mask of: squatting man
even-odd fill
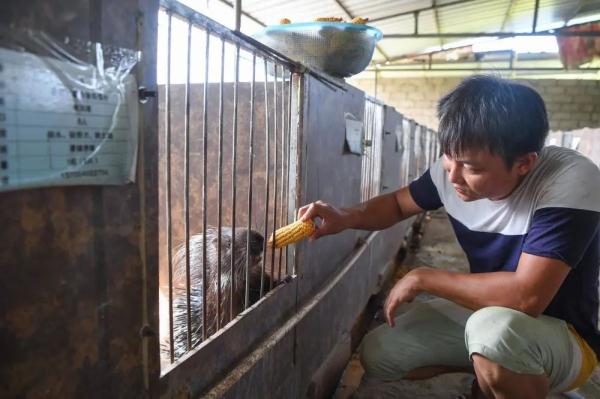
[[[423,211],[444,207],[458,240],[469,260],[470,274],[425,267],[412,270],[395,284],[384,305],[385,324],[366,335],[359,349],[366,378],[385,381],[428,378],[444,373],[470,369],[476,373],[471,395],[476,398],[545,398],[549,392],[566,392],[582,384],[591,374],[600,352],[598,273],[600,262],[600,170],[589,159],[570,149],[544,145],[549,127],[544,102],[537,92],[524,84],[489,76],[475,76],[466,79],[438,103],[439,133],[442,156],[418,179],[394,192],[376,197],[358,206],[341,209],[320,200],[302,207],[297,215],[303,220],[321,220],[312,240],[347,229],[382,230]],[[436,299],[408,304],[405,311],[396,315],[399,305],[410,302],[423,291],[434,295]]]

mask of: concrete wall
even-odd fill
[[[568,80],[546,79],[544,80],[519,80],[533,86],[542,96],[546,104],[550,121],[550,129],[567,131],[587,127],[600,127],[600,80]],[[439,98],[454,88],[463,78],[450,77],[446,78],[378,78],[377,97],[387,104],[393,106],[402,114],[430,128],[437,130],[438,123],[436,115],[436,106]],[[349,82],[374,96],[375,88],[375,83],[373,79],[354,79]]]
[[[549,145],[555,145],[570,148],[578,151],[593,161],[596,165],[600,166],[600,128],[593,129],[587,128],[563,132],[559,131],[550,133],[546,142]]]

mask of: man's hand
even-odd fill
[[[384,307],[384,314],[386,321],[390,327],[394,327],[395,324],[394,317],[396,309],[403,303],[410,302],[422,291],[419,287],[419,269],[415,269],[407,274],[397,282],[390,292],[386,300]]]
[[[349,220],[350,214],[322,201],[317,201],[300,208],[298,212],[298,219],[304,221],[313,220],[317,218],[321,219],[321,223],[317,225],[315,232],[310,238],[310,240],[314,240],[322,236],[338,233],[349,227]]]

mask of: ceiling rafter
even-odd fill
[[[343,11],[346,15],[347,18],[352,19],[355,17],[341,2],[340,0],[333,0]],[[376,49],[378,50],[380,54],[382,54],[386,62],[389,61],[389,57],[386,53],[381,47],[380,45],[376,45]]]
[[[432,0],[432,5],[434,8],[434,18],[435,28],[438,33],[441,33],[439,22],[439,19],[438,10],[436,7],[436,0]],[[444,44],[444,39],[442,38],[441,37],[439,41],[440,43],[440,48],[443,48]]]
[[[262,26],[262,27],[266,27],[267,25],[263,22],[249,13],[244,11],[242,8],[241,14],[249,19]],[[220,2],[232,8],[233,9],[235,9],[235,5],[231,2],[227,0],[217,0]]]
[[[504,31],[505,28],[509,18],[511,15],[512,9],[514,4],[514,0],[509,0],[509,2],[506,13],[505,12],[504,18],[502,24],[500,28],[500,31]]]
[[[411,10],[382,17],[376,18],[370,20],[371,23],[378,22],[403,16],[408,15],[413,15],[416,13],[438,9],[470,2],[477,1],[475,0],[458,0],[453,2],[437,5],[433,5],[426,7]]]

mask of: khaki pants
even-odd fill
[[[388,381],[400,379],[413,369],[429,366],[446,366],[467,367],[471,365],[471,354],[477,353],[514,372],[525,374],[547,374],[552,392],[564,392],[579,386],[589,377],[597,362],[594,352],[565,321],[544,315],[534,318],[516,310],[500,307],[487,307],[474,312],[444,299],[435,299],[429,301],[410,304],[408,310],[397,316],[395,328],[382,325],[365,336],[360,348],[361,361],[368,377]]]

